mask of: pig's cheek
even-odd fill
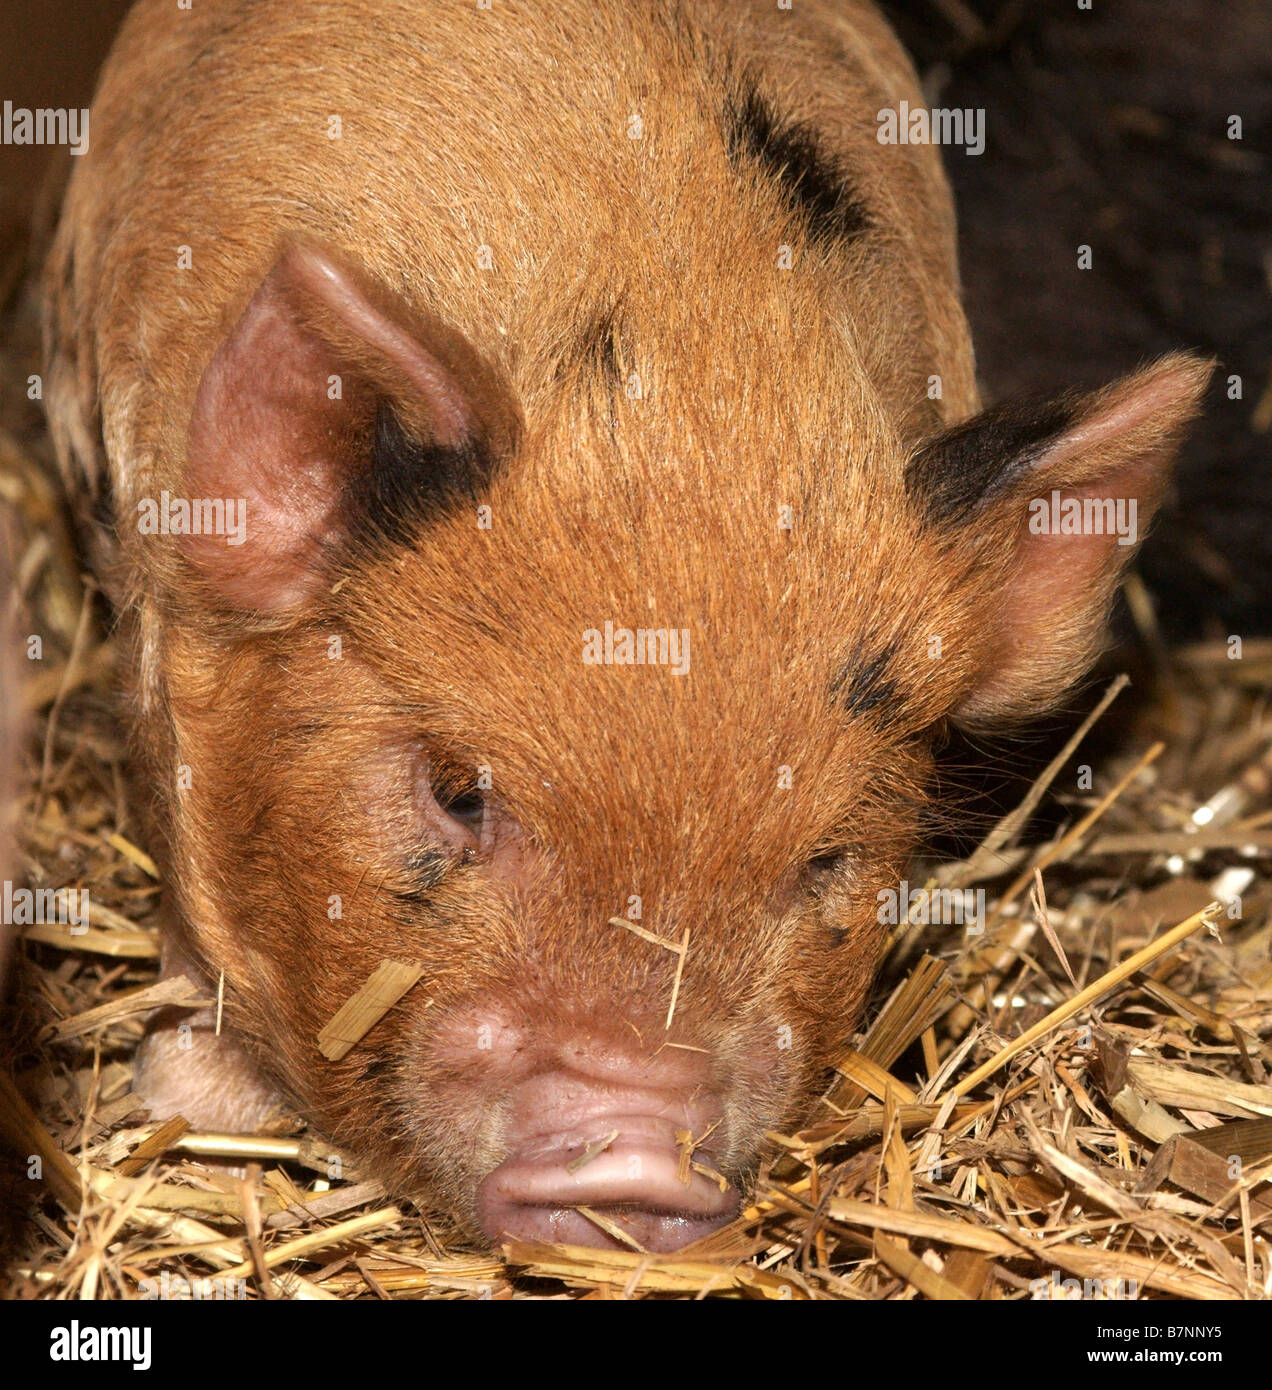
[[[506,1075],[510,1078],[515,1075],[519,1060],[527,1045],[527,1035],[498,1004],[489,1000],[480,1000],[448,1012],[435,1022],[428,1039],[428,1049],[435,1061],[454,1074],[479,1074],[485,1084],[496,1084]]]
[[[510,890],[521,900],[531,897],[542,867],[541,859],[515,822],[501,817],[492,826],[485,849],[491,873],[505,889]]]

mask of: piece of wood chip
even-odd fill
[[[631,1249],[642,1254],[648,1253],[635,1239],[615,1222],[589,1206],[579,1205],[574,1208],[588,1220],[614,1239]]]
[[[322,1219],[328,1219],[372,1201],[383,1199],[385,1194],[383,1185],[375,1180],[369,1180],[289,1204],[285,1209],[270,1216],[265,1224],[271,1229],[290,1229]]]
[[[844,1078],[853,1083],[864,1093],[880,1101],[885,1101],[891,1098],[905,1104],[914,1104],[917,1100],[917,1095],[912,1089],[870,1058],[859,1052],[851,1051],[841,1057],[835,1068]]]
[[[116,1171],[123,1176],[135,1176],[151,1161],[162,1156],[180,1136],[187,1132],[190,1126],[183,1116],[176,1115],[162,1125],[148,1138],[141,1141],[127,1158],[118,1164]]]
[[[91,926],[86,930],[80,930],[69,924],[44,923],[27,926],[21,932],[22,938],[65,950],[78,951],[127,959],[153,959],[160,957],[161,949],[158,935],[135,927],[127,931],[99,930]],[[90,922],[95,915],[95,910],[90,908]]]
[[[729,1184],[724,1175],[708,1165],[695,1161],[691,1162],[690,1166],[692,1170],[714,1182],[722,1194],[728,1190]]]
[[[147,854],[118,832],[113,832],[102,835],[105,842],[116,850],[148,876],[157,882],[160,878],[160,873],[153,859]]]
[[[973,1297],[962,1288],[928,1266],[919,1258],[909,1251],[901,1241],[877,1233],[874,1243],[876,1257],[928,1298],[947,1301],[968,1301]]]
[[[674,1015],[682,980],[685,961],[690,939],[690,929],[686,927],[678,950],[676,967],[673,980],[672,993],[664,1026],[666,1030],[670,1030]]]
[[[609,1147],[619,1135],[619,1130],[612,1130],[606,1135],[589,1143],[585,1148],[582,1154],[568,1162],[565,1166],[567,1172],[574,1174],[591,1162]]]
[[[342,1059],[421,978],[424,972],[420,967],[384,959],[355,994],[345,1003],[319,1032],[317,1041],[320,1052],[332,1061]]]
[[[315,1253],[358,1238],[369,1232],[401,1221],[402,1215],[398,1208],[391,1206],[286,1242],[264,1252],[262,1264],[271,1269],[290,1260],[310,1257]],[[254,1272],[254,1263],[249,1260],[223,1271],[224,1277],[245,1277]]]
[[[203,1008],[211,1002],[200,996],[197,986],[184,975],[159,980],[154,984],[125,994],[93,1008],[49,1026],[44,1036],[49,1039],[61,1041],[81,1036],[124,1019],[165,1007]]]
[[[1127,1066],[1129,1079],[1139,1093],[1168,1106],[1242,1118],[1272,1115],[1272,1086],[1261,1086],[1193,1071],[1185,1067],[1131,1056]]]
[[[621,917],[615,917],[608,920],[610,925],[620,927],[630,931],[644,940],[667,950],[677,953],[681,951],[681,943],[659,935],[642,926],[638,923]]]
[[[621,917],[609,918],[609,925],[620,927],[630,931],[644,940],[663,949],[673,952],[678,957],[673,981],[671,998],[664,1026],[666,1030],[670,1030],[682,980],[685,959],[690,939],[690,929],[686,926],[680,943],[659,935],[645,928],[638,923]]]

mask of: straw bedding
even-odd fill
[[[183,984],[157,984],[160,878],[143,835],[114,688],[119,658],[104,604],[87,581],[27,377],[38,369],[28,302],[14,292],[27,268],[25,244],[0,237],[0,305],[9,305],[0,339],[0,554],[7,523],[13,550],[3,616],[42,641],[24,665],[18,703],[28,718],[16,759],[16,857],[11,888],[89,890],[88,928],[14,927],[0,1068],[0,1298],[696,1298],[1017,1300],[1035,1298],[1265,1299],[1272,1296],[1272,896],[1267,875],[1272,852],[1272,640],[1165,650],[1144,591],[1133,578],[1128,593],[1147,670],[1129,690],[1113,679],[1074,740],[959,853],[915,866],[910,887],[970,897],[980,930],[925,925],[931,903],[918,892],[894,934],[868,1021],[803,1132],[777,1136],[740,1220],[675,1256],[514,1244],[492,1254],[474,1248],[442,1218],[380,1189],[295,1120],[254,1137],[193,1134],[180,1117],[144,1114],[130,1095],[133,1055],[152,1009],[201,1002]]]
[[[16,603],[20,631],[43,636],[20,696],[31,722],[18,761],[18,886],[90,890],[87,931],[46,924],[15,929],[0,1134],[15,1156],[6,1163],[4,1297],[575,1298],[1014,1299],[1087,1296],[1229,1300],[1272,1296],[1272,1052],[1272,926],[1266,870],[1272,849],[1271,643],[1188,648],[1160,661],[1151,699],[1113,685],[1073,741],[967,858],[915,867],[908,918],[896,927],[876,1006],[807,1128],[775,1141],[741,1218],[674,1257],[513,1244],[494,1254],[474,1250],[445,1220],[386,1194],[346,1163],[336,1177],[299,1119],[272,1135],[193,1135],[180,1117],[145,1115],[130,1096],[131,1061],[151,1009],[194,1001],[186,986],[157,985],[159,874],[136,830],[139,820],[112,683],[118,660],[100,598],[85,581],[34,408],[11,398],[0,415],[0,497],[16,519]],[[922,889],[963,892],[980,930],[928,926]],[[1085,781],[1082,737],[1097,720],[1104,749]],[[1030,830],[1048,808],[1057,833]],[[204,1159],[236,1158],[243,1177]]]

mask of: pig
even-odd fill
[[[492,0],[236,0],[191,8],[140,0],[106,65],[46,271],[47,404],[60,463],[92,521],[94,556],[129,651],[128,706],[171,904],[165,964],[224,990],[223,1027],[151,1033],[136,1083],[155,1109],[213,1129],[250,1129],[283,1099],[392,1189],[448,1213],[472,1236],[677,1250],[735,1217],[767,1141],[808,1117],[867,1000],[886,930],[879,905],[914,855],[945,729],[998,730],[1054,709],[1098,654],[1112,595],[1169,481],[1172,453],[1203,395],[1211,365],[1180,351],[1101,388],[981,409],[958,283],[954,215],[936,148],[877,139],[881,112],[923,108],[917,76],[878,11],[859,0]],[[420,977],[342,1057],[319,1050],[318,1034],[386,959]],[[1096,524],[1116,503],[1133,528]]]

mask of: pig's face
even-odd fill
[[[593,604],[618,601],[616,621],[646,595],[632,582],[588,593],[497,581],[498,562],[476,588],[414,551],[345,585],[330,618],[252,648],[200,709],[178,698],[182,756],[193,772],[184,824],[208,832],[185,843],[207,897],[190,916],[225,926],[203,934],[204,949],[234,985],[245,1021],[303,1103],[357,1153],[380,1155],[410,1187],[438,1194],[487,1228],[586,1240],[589,1224],[568,1207],[629,1201],[643,1210],[631,1233],[649,1248],[675,1244],[737,1202],[706,1178],[675,1184],[677,1129],[707,1139],[695,1158],[737,1181],[754,1159],[766,1131],[799,1121],[856,1021],[881,939],[877,894],[899,879],[915,833],[926,750],[914,729],[894,736],[831,701],[834,670],[820,630],[797,648],[789,631],[741,631],[735,615],[713,648],[710,593],[681,621],[693,635],[691,670],[680,678],[657,666],[583,666],[581,637]],[[421,966],[423,979],[343,1062],[327,1062],[315,1048],[319,1029],[385,957]],[[572,1176],[563,1168],[586,1144],[617,1131],[614,1147]],[[457,560],[473,543],[458,522],[442,552]],[[677,990],[677,955],[612,918],[686,947]],[[521,545],[520,527],[508,521],[502,545]],[[679,595],[655,614],[689,607]]]
[[[194,940],[209,965],[226,970],[230,1016],[311,1116],[400,1185],[440,1201],[484,1232],[606,1243],[596,1213],[648,1249],[673,1248],[730,1217],[766,1135],[804,1119],[857,1021],[883,938],[879,895],[896,886],[917,836],[934,729],[950,716],[981,724],[1054,696],[1088,657],[1123,551],[1027,530],[1023,500],[1046,487],[1133,489],[1147,510],[1158,489],[1155,464],[1204,377],[1179,359],[1096,398],[986,422],[979,447],[1002,456],[991,470],[967,426],[907,457],[883,421],[808,393],[753,392],[763,409],[701,408],[701,376],[646,397],[643,418],[617,381],[572,382],[525,413],[466,348],[394,317],[359,280],[316,252],[292,252],[260,291],[205,373],[190,428],[190,494],[247,498],[247,542],[189,537],[186,586],[172,595],[165,673],[176,761],[190,772],[172,807],[175,873]],[[320,1055],[317,1033],[385,958],[420,967],[423,978],[341,1061]],[[332,407],[311,389],[336,377],[345,389]]]
[[[437,1195],[486,1229],[586,1241],[599,1231],[575,1206],[610,1207],[642,1246],[671,1248],[729,1215],[768,1130],[800,1121],[857,1021],[882,936],[877,895],[902,875],[920,814],[933,702],[909,680],[943,589],[935,552],[899,571],[883,546],[856,538],[851,519],[814,511],[784,530],[783,491],[738,468],[736,481],[705,492],[708,440],[689,439],[655,491],[630,486],[641,458],[563,406],[556,425],[521,441],[514,464],[494,473],[476,505],[455,505],[376,541],[361,536],[299,618],[246,640],[237,616],[211,641],[206,619],[182,625],[169,676],[180,760],[192,769],[177,817],[178,882],[202,886],[186,907],[207,958],[227,970],[241,1021],[310,1112],[359,1154],[376,1154],[407,1187]],[[316,1050],[318,1031],[385,957],[421,966],[424,978],[342,1062],[328,1062]],[[703,1141],[693,1160],[729,1180],[725,1191],[704,1171],[677,1178],[679,1130]],[[638,630],[646,664],[625,664],[623,629]],[[610,1147],[571,1174],[565,1164],[614,1133]]]

